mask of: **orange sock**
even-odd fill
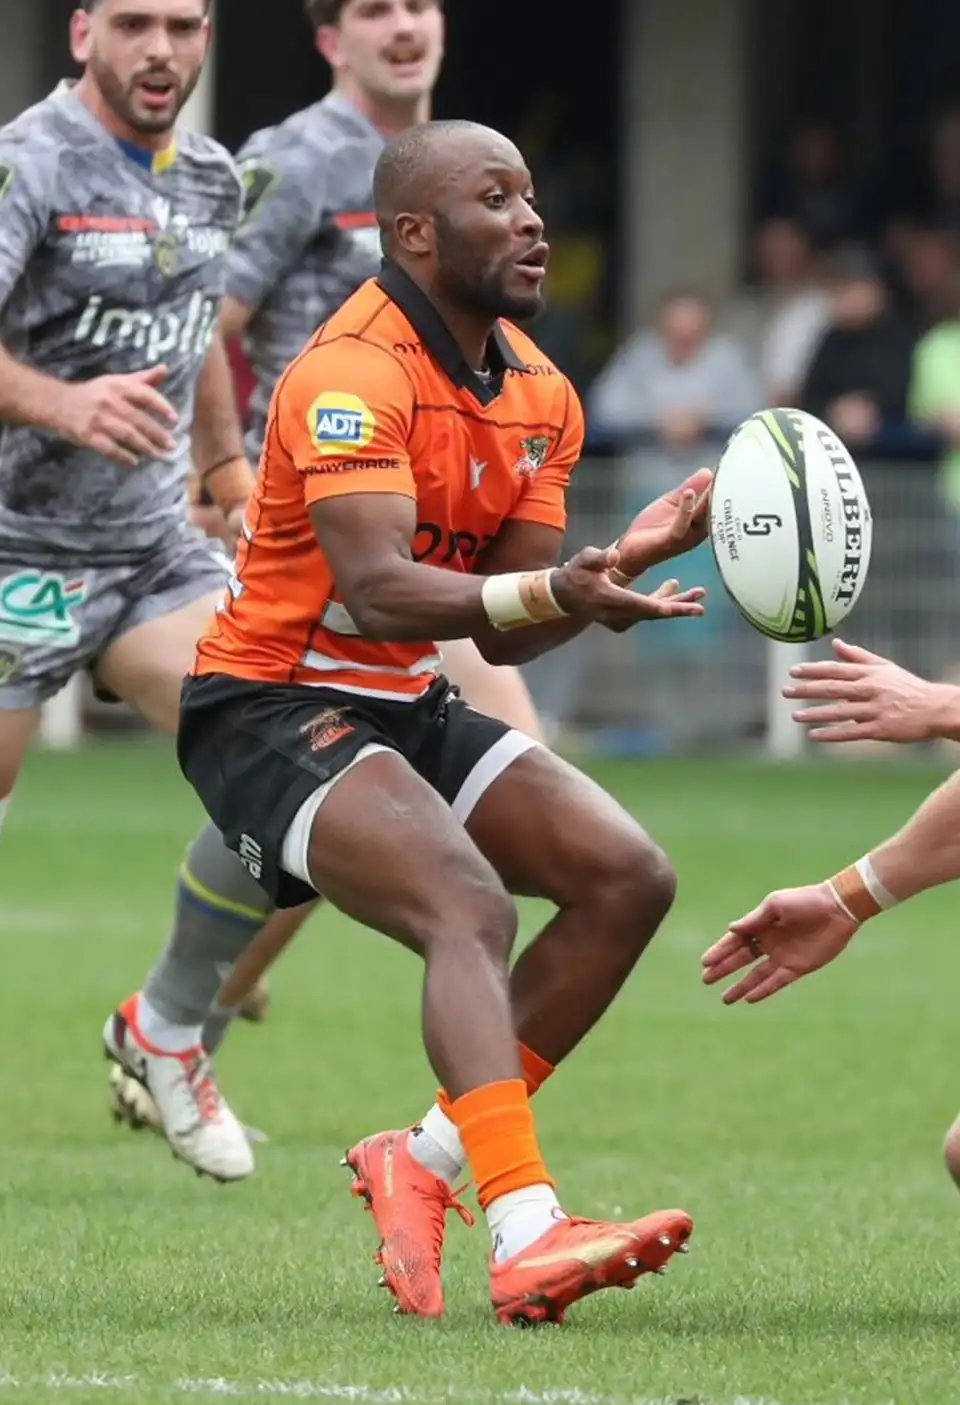
[[[554,1066],[523,1044],[519,1044],[518,1049],[523,1077],[528,1095],[532,1097],[555,1070]],[[456,1121],[452,1110],[453,1104],[445,1090],[439,1089],[435,1102],[451,1121]]]
[[[465,1152],[475,1180],[479,1205],[484,1209],[504,1194],[536,1185],[554,1186],[542,1159],[526,1087],[522,1079],[511,1079],[485,1085],[470,1091],[451,1104],[450,1115],[458,1128]]]

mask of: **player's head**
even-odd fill
[[[713,322],[712,308],[706,298],[695,289],[676,289],[666,294],[661,301],[657,318],[657,327],[664,347],[671,362],[676,365],[682,365],[694,359],[703,349],[711,334]]]
[[[155,136],[169,132],[199,79],[209,42],[210,28],[208,13],[211,0],[83,0],[72,16],[70,36],[72,57],[85,68],[87,77],[93,80],[109,112],[136,135]]]
[[[536,315],[543,306],[543,282],[549,250],[543,239],[543,222],[535,210],[531,176],[516,146],[494,130],[469,122],[432,122],[411,128],[389,142],[379,160],[374,177],[374,195],[384,252],[410,270],[419,269],[422,280],[451,305],[483,317],[525,319]]]
[[[356,85],[369,99],[386,104],[409,105],[429,96],[436,82],[443,54],[444,26],[441,0],[306,0],[306,13],[316,35],[317,46],[341,86]]]

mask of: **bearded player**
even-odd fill
[[[84,73],[0,130],[0,678],[0,819],[7,808],[42,705],[75,673],[89,669],[99,691],[127,702],[157,728],[175,730],[181,684],[199,633],[223,591],[230,569],[223,555],[186,523],[186,482],[190,459],[236,533],[253,480],[245,455],[226,356],[217,328],[226,275],[226,255],[241,212],[241,186],[230,155],[208,137],[174,133],[177,116],[199,79],[211,34],[205,0],[86,0],[70,19],[70,50]],[[224,1179],[249,1170],[249,1153],[232,1166],[218,1162],[223,1124],[230,1119],[199,1043],[157,1068],[167,1094],[168,1136],[177,1153]],[[204,878],[180,886],[174,939],[214,912],[225,913],[248,934],[260,927],[269,908],[265,896],[244,866],[209,827],[203,834]]]

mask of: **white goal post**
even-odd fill
[[[791,713],[796,705],[782,697],[781,690],[787,681],[790,668],[811,657],[811,647],[809,643],[790,644],[769,640],[766,654],[766,723],[765,750],[772,760],[795,760],[804,754],[806,743],[804,729],[792,720]]]

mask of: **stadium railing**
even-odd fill
[[[673,573],[685,584],[705,584],[710,594],[704,619],[644,625],[621,637],[594,628],[567,647],[532,664],[525,672],[550,734],[563,733],[587,749],[615,755],[677,753],[714,749],[760,749],[778,758],[800,755],[806,743],[779,694],[789,667],[798,657],[826,655],[829,643],[793,647],[768,641],[741,620],[719,581],[709,545],[651,574],[644,583],[652,587]],[[872,566],[860,602],[841,632],[843,637],[888,655],[926,677],[960,679],[960,510],[952,511],[943,498],[936,445],[899,431],[858,460],[875,517]],[[586,544],[607,545],[640,507],[699,465],[715,463],[722,441],[714,436],[683,453],[669,452],[648,441],[619,446],[592,444],[571,486],[567,555]],[[76,747],[88,724],[108,732],[121,722],[125,731],[132,725],[129,711],[94,704],[87,679],[78,681],[45,708],[41,738],[49,747]]]

